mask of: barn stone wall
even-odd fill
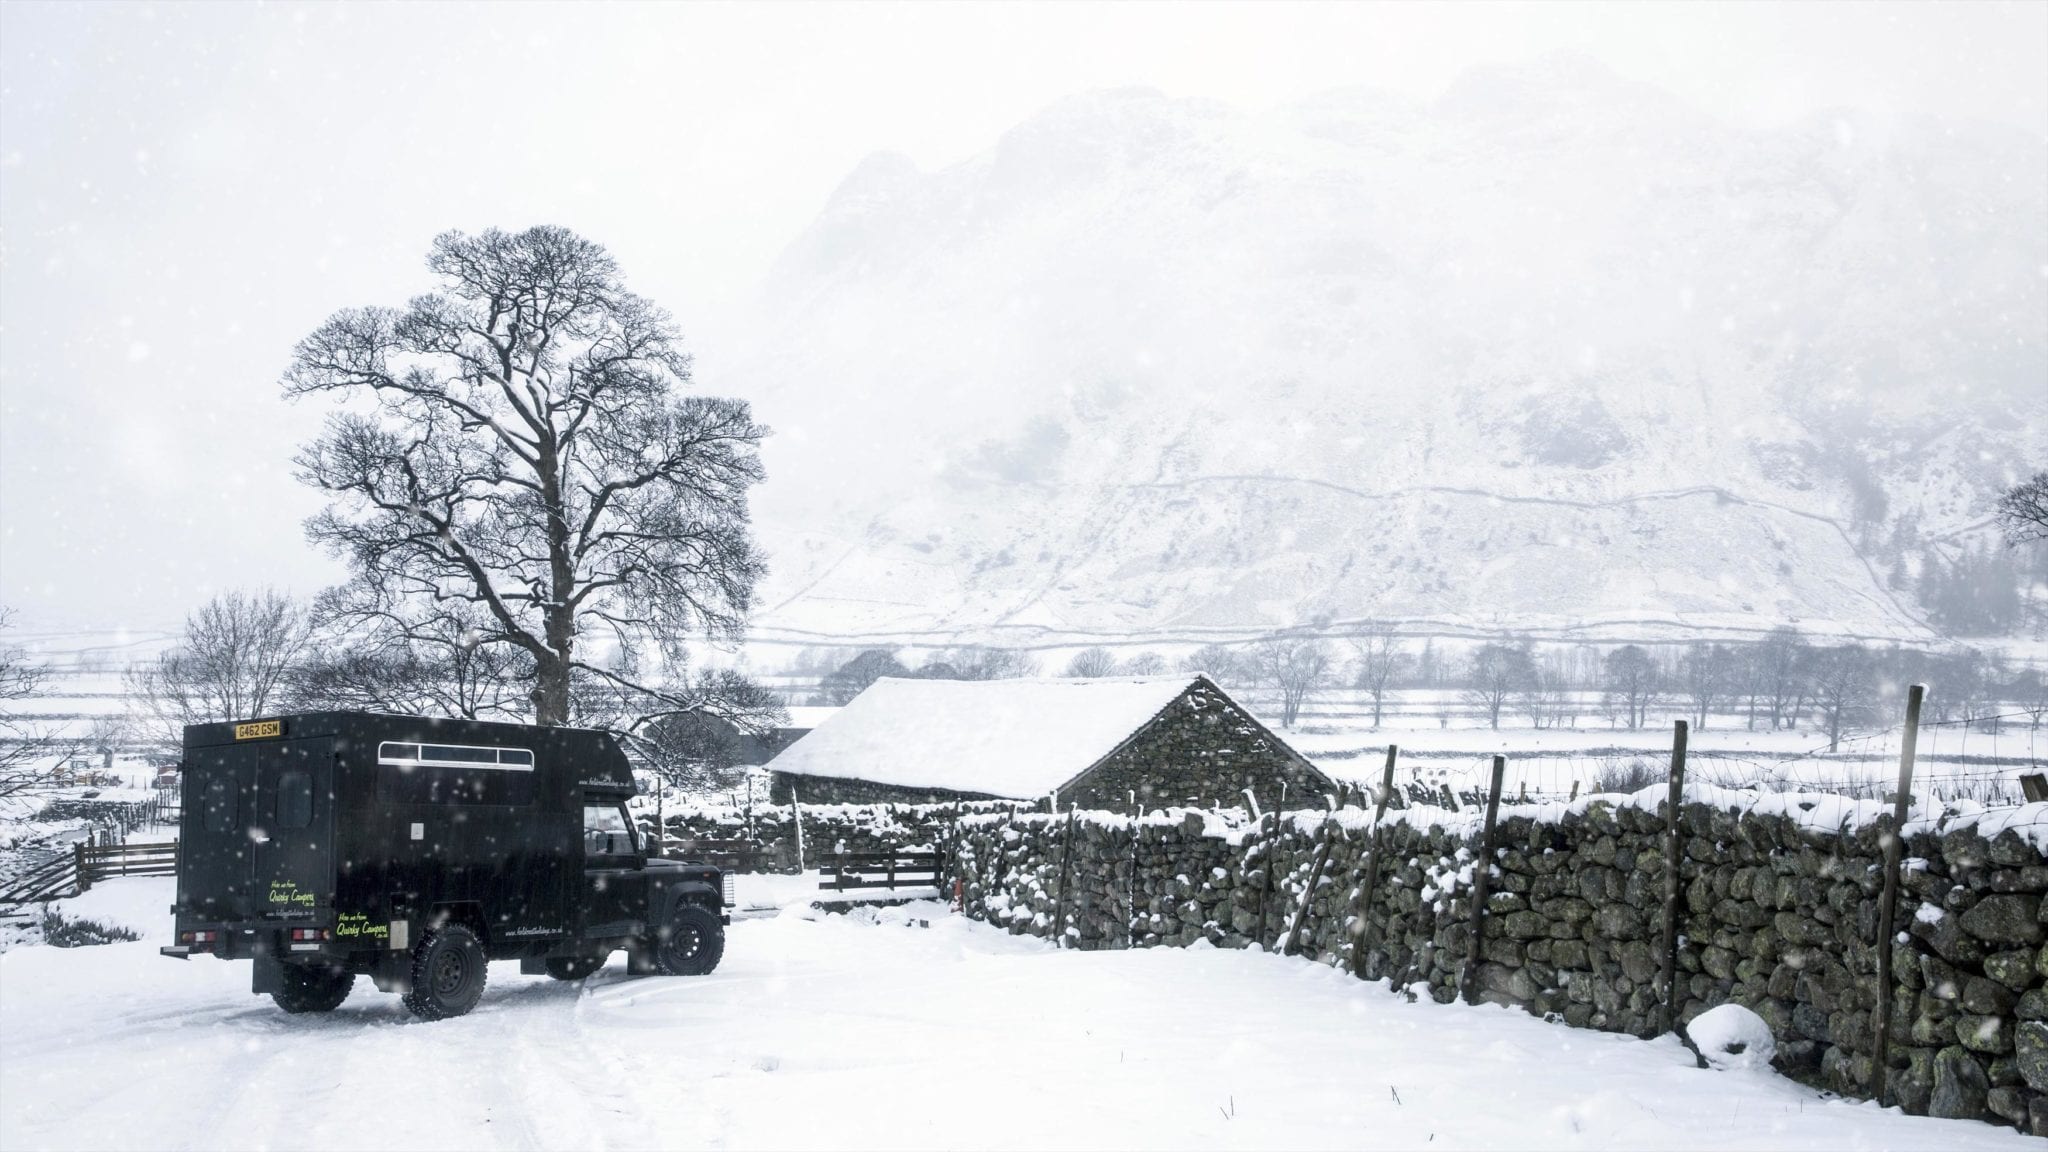
[[[1216,687],[1199,680],[1121,747],[1060,794],[1060,805],[1076,804],[1085,809],[1128,811],[1133,793],[1144,811],[1171,805],[1214,807],[1240,804],[1242,791],[1251,789],[1263,810],[1282,807],[1284,794],[1295,801],[1336,790],[1333,782],[1285,745]]]
[[[1083,949],[1161,946],[1281,947],[1303,902],[1317,851],[1327,842],[1329,859],[1302,918],[1300,953],[1444,1002],[1454,999],[1469,943],[1468,915],[1479,830],[1471,818],[1423,808],[1387,817],[1384,872],[1375,892],[1364,893],[1371,815],[1350,808],[1333,816],[1303,812],[1254,824],[1240,813],[1167,811],[1136,821],[1107,814],[963,817],[952,860],[969,916]],[[1796,798],[1773,811],[1684,804],[1678,963],[1680,1021],[1730,1000],[1751,1007],[1772,1026],[1783,1072],[1849,1096],[1871,1097],[1876,923],[1882,888],[1878,836],[1869,824],[1822,828]],[[1895,1098],[1910,1113],[1990,1120],[2048,1136],[2048,863],[2037,843],[2007,829],[1986,838],[1965,817],[1909,836],[1898,908],[1890,1079]],[[1477,980],[1485,998],[1580,1027],[1648,1036],[1656,1028],[1658,951],[1666,871],[1663,807],[1647,793],[1544,808],[1503,810]],[[2031,805],[2028,819],[2048,824],[2048,805]],[[1360,955],[1359,936],[1369,921],[1373,944]]]

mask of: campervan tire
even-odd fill
[[[422,1019],[437,1020],[460,1016],[471,1010],[483,995],[487,972],[487,958],[481,943],[469,929],[454,923],[427,931],[412,953],[410,989],[403,998],[407,1008]]]
[[[651,946],[660,973],[671,976],[708,974],[716,968],[722,957],[725,933],[719,916],[703,906],[689,903],[679,903]]]

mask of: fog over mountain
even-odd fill
[[[763,638],[1048,643],[1085,637],[1211,639],[1386,616],[1422,630],[1600,636],[1751,635],[1786,621],[1817,632],[1921,640],[1933,633],[1897,573],[1982,531],[1996,490],[2048,462],[2048,149],[2037,135],[1982,123],[1912,122],[1885,132],[1846,109],[1775,129],[1737,128],[1580,56],[1474,69],[1429,104],[1357,87],[1259,113],[1142,90],[1097,91],[1048,106],[969,161],[931,173],[889,154],[862,162],[776,266],[728,379],[777,430],[759,510],[774,569],[755,622]]]

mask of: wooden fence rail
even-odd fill
[[[744,839],[672,839],[662,847],[661,858],[711,865],[725,871],[750,874],[768,870],[765,865],[773,862],[774,853],[756,841]]]
[[[932,850],[826,853],[817,858],[821,874],[819,890],[888,889],[939,886],[943,867],[939,852]]]
[[[100,845],[76,844],[70,853],[59,856],[16,878],[6,890],[0,892],[0,905],[42,901],[83,893],[98,881],[117,876],[175,875],[178,846],[176,842]]]

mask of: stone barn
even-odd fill
[[[1056,800],[1092,809],[1127,810],[1133,792],[1145,807],[1240,805],[1248,787],[1268,811],[1280,805],[1283,787],[1289,802],[1309,806],[1338,787],[1204,675],[1170,677],[967,681],[883,678],[768,763],[776,803],[928,803],[967,799]]]

